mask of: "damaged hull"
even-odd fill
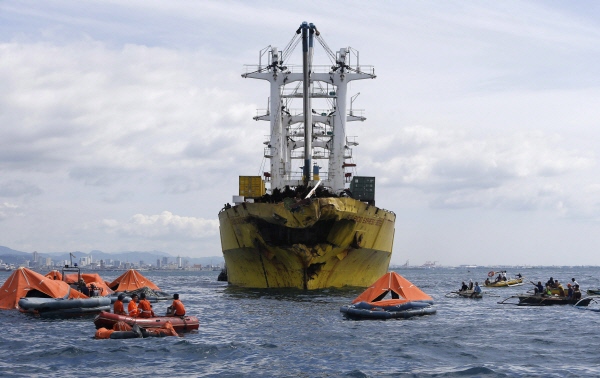
[[[395,214],[349,197],[330,197],[305,200],[297,202],[291,198],[279,203],[245,203],[222,210],[219,215],[221,240],[229,283],[237,286],[253,288],[287,288],[314,289],[349,286],[366,287],[387,272],[391,257],[394,235]]]

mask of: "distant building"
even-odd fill
[[[32,254],[32,260],[29,264],[30,267],[36,267],[40,265],[40,257],[38,252],[36,251],[35,250]]]
[[[53,265],[52,262],[51,258],[49,257],[47,257],[46,260],[46,266],[48,266],[48,267]]]
[[[162,260],[162,265],[164,266],[168,265],[168,257],[163,257]]]
[[[161,260],[159,259],[157,259],[156,263],[156,267],[160,269],[161,267]]]
[[[181,269],[182,267],[183,269],[182,259],[179,255],[177,258],[177,267]]]

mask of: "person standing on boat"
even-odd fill
[[[472,292],[471,297],[482,295],[481,294],[482,291],[481,288],[478,284],[478,281],[477,283],[476,281],[473,290],[473,294]]]
[[[571,286],[572,284],[572,286],[579,285],[577,281],[576,282],[575,278],[570,279],[572,280]]]
[[[185,308],[183,304],[179,299],[179,294],[175,293],[173,296],[173,301],[172,305],[168,307],[167,312],[167,316],[184,316],[185,314]]]
[[[152,305],[150,303],[146,298],[146,294],[142,292],[140,295],[140,299],[139,304],[140,315],[139,316],[143,318],[150,318],[155,316],[155,315],[152,309]]]
[[[568,299],[572,299],[573,297],[573,288],[571,284],[570,283],[566,286],[568,287],[567,296]]]
[[[134,293],[131,297],[131,301],[129,302],[128,307],[129,316],[135,317],[139,317],[140,311],[137,304],[138,299],[138,295]]]
[[[471,278],[469,281],[468,290],[473,290],[473,282]]]
[[[463,281],[460,290],[459,288],[459,292],[466,291],[468,290],[468,286],[466,285],[464,281]]]
[[[115,314],[122,315],[127,315],[127,312],[125,312],[124,307],[123,301],[124,297],[124,294],[119,294],[117,301],[116,300],[113,307],[113,311]]]
[[[577,285],[574,285],[573,292],[573,299],[576,300],[580,300],[581,298],[581,292],[579,288],[579,287],[578,283]]]

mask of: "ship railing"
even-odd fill
[[[368,74],[374,75],[375,73],[374,66],[368,65],[349,65],[351,71],[348,73],[352,73],[356,71]],[[266,65],[244,65],[245,71],[246,74],[262,70],[262,72],[269,72]],[[310,68],[312,73],[328,73],[332,71],[332,65],[314,65]],[[285,69],[284,72],[289,73],[302,73],[303,69],[302,65],[284,65]]]
[[[313,159],[329,159],[330,155],[330,151],[324,149],[322,150],[313,151],[312,158]],[[304,159],[304,151],[301,149],[297,150],[292,150],[291,153],[291,158],[294,159]]]

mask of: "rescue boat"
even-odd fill
[[[433,299],[399,274],[395,272],[389,272],[383,276],[354,300],[351,305],[342,306],[340,310],[346,318],[354,319],[358,320],[363,319],[380,319],[407,318],[418,316],[435,314],[436,310],[433,306]],[[391,299],[385,299],[389,295]]]
[[[171,322],[174,329],[178,332],[184,332],[199,329],[199,321],[197,317],[193,316],[160,316],[149,318],[143,318],[120,315],[103,311],[95,317],[94,322],[96,329],[103,328],[112,329],[115,323],[121,321],[132,326],[136,324],[143,328],[157,328],[164,327],[167,322]]]
[[[76,299],[58,298],[44,298],[28,297],[19,299],[18,304],[20,312],[33,314],[42,317],[73,317],[97,314],[101,312],[110,310],[111,299],[107,297],[77,298]]]

